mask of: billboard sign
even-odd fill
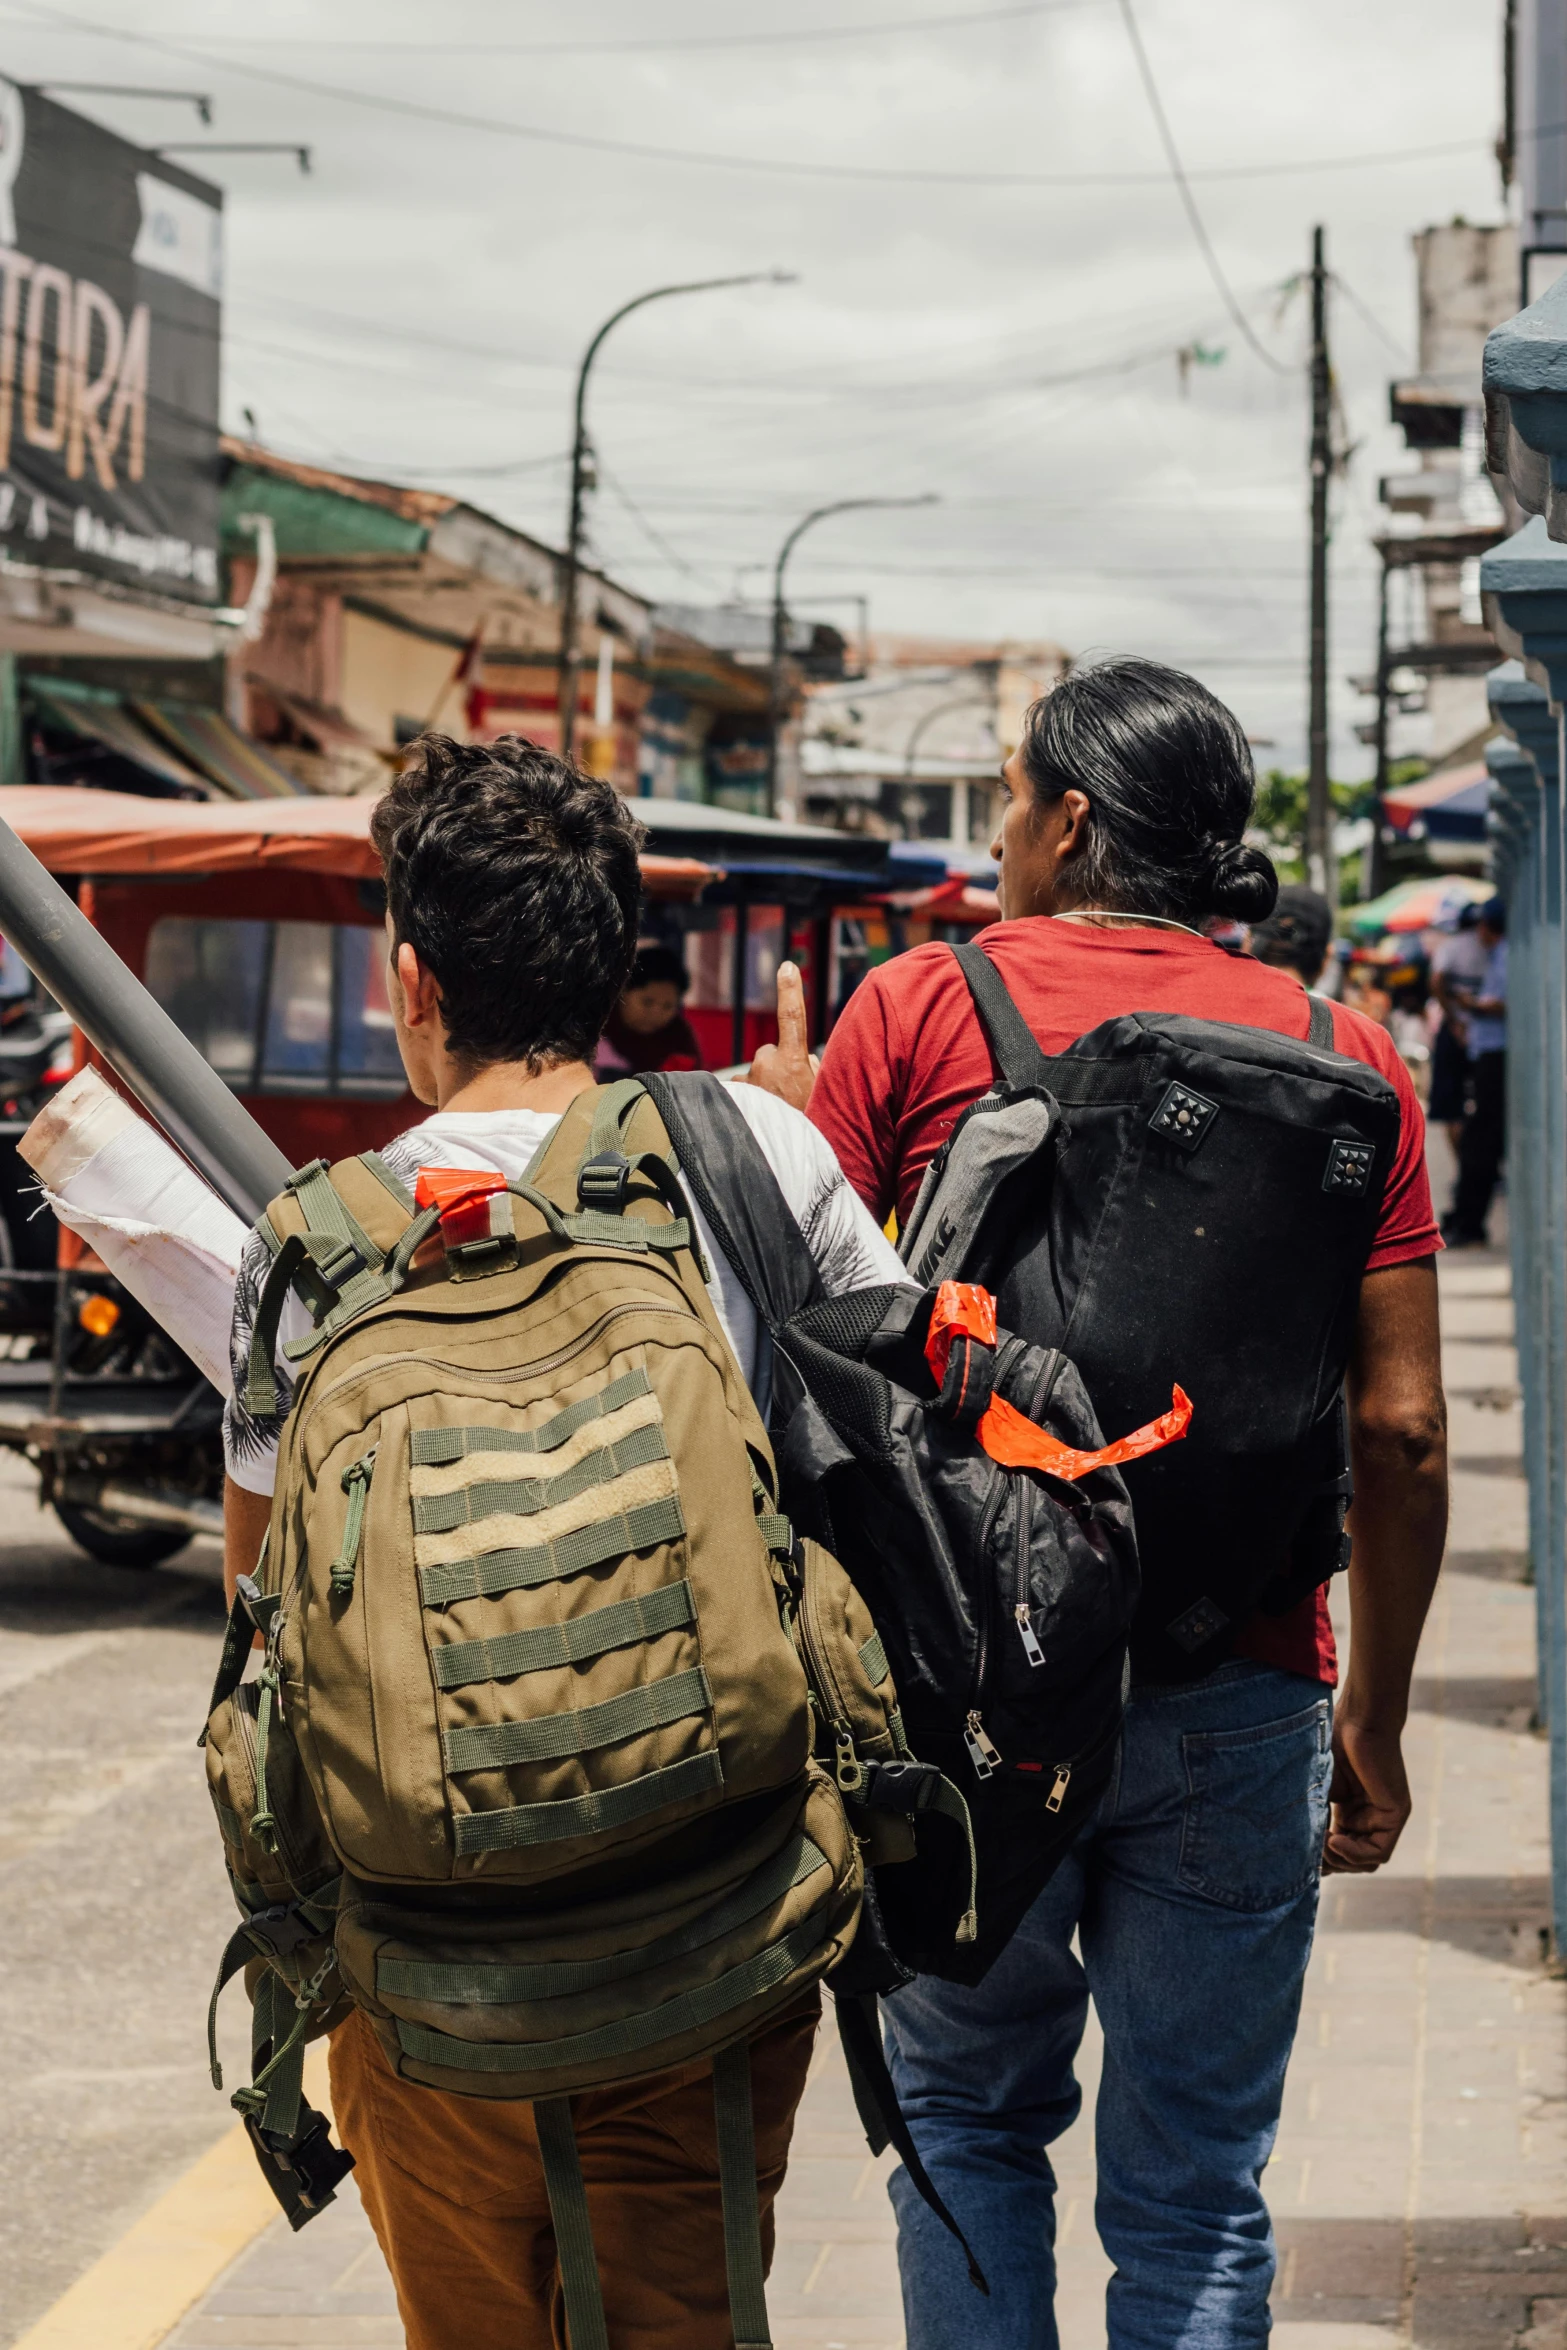
[[[89,573],[201,605],[218,599],[218,418],[222,251],[221,191],[31,90],[0,81],[0,556],[48,568]]]

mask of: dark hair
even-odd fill
[[[474,1066],[518,1060],[535,1068],[592,1057],[630,968],[639,927],[641,829],[616,790],[517,735],[471,746],[429,734],[410,746],[409,762],[374,808],[370,833],[385,870],[388,904],[397,941],[411,945],[440,985],[448,1048],[456,1059]]]
[[[1501,896],[1495,896],[1481,904],[1479,912],[1479,923],[1500,935],[1506,935],[1506,902]]]
[[[1193,924],[1216,912],[1254,923],[1272,911],[1279,884],[1271,861],[1241,838],[1251,814],[1256,782],[1249,747],[1235,715],[1192,677],[1148,660],[1120,658],[1075,671],[1027,712],[1020,752],[1023,769],[1039,801],[1052,803],[1073,787],[1089,798],[1087,843],[1072,867],[1086,906],[1153,915]]]
[[[690,976],[679,955],[671,948],[657,943],[642,946],[638,950],[625,983],[626,989],[636,989],[656,983],[672,983],[683,997],[690,985]]]

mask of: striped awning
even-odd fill
[[[130,705],[135,715],[230,797],[242,800],[304,797],[305,787],[217,711],[186,704],[140,701]]]

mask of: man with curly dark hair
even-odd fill
[[[388,995],[410,1088],[434,1113],[387,1145],[380,1156],[412,1189],[424,1167],[471,1168],[520,1179],[570,1101],[595,1084],[594,1055],[631,970],[638,940],[640,825],[613,788],[519,737],[470,746],[427,736],[376,808],[371,827],[387,880]],[[563,2339],[555,2245],[532,2105],[451,2095],[394,2076],[365,2018],[357,2012],[331,2035],[334,2115],[395,2283],[410,2350],[496,2350]],[[610,2337],[621,2350],[727,2350],[732,2341],[710,2058],[572,2101]],[[774,1171],[831,1295],[905,1277],[893,1251],[846,1182],[829,1145],[801,1114],[757,1087],[738,1085],[734,1096]],[[282,1345],[309,1327],[299,1306],[284,1311],[275,1368],[280,1410],[263,1418],[241,1402],[268,1251],[253,1235],[241,1269],[231,1343],[235,1392],[225,1414],[225,1548],[229,1581],[252,1567],[265,1536],[293,1370]],[[752,2072],[758,2187],[766,2245],[818,2015],[814,1990],[752,2042]],[[753,1391],[765,1356],[754,1309],[697,1210],[715,1312]]]

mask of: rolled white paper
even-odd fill
[[[211,1187],[182,1159],[169,1142],[90,1067],[71,1079],[36,1117],[16,1147],[34,1170],[57,1217],[93,1249],[110,1271],[181,1347],[222,1394],[231,1391],[228,1344],[237,1272],[247,1230]]]

